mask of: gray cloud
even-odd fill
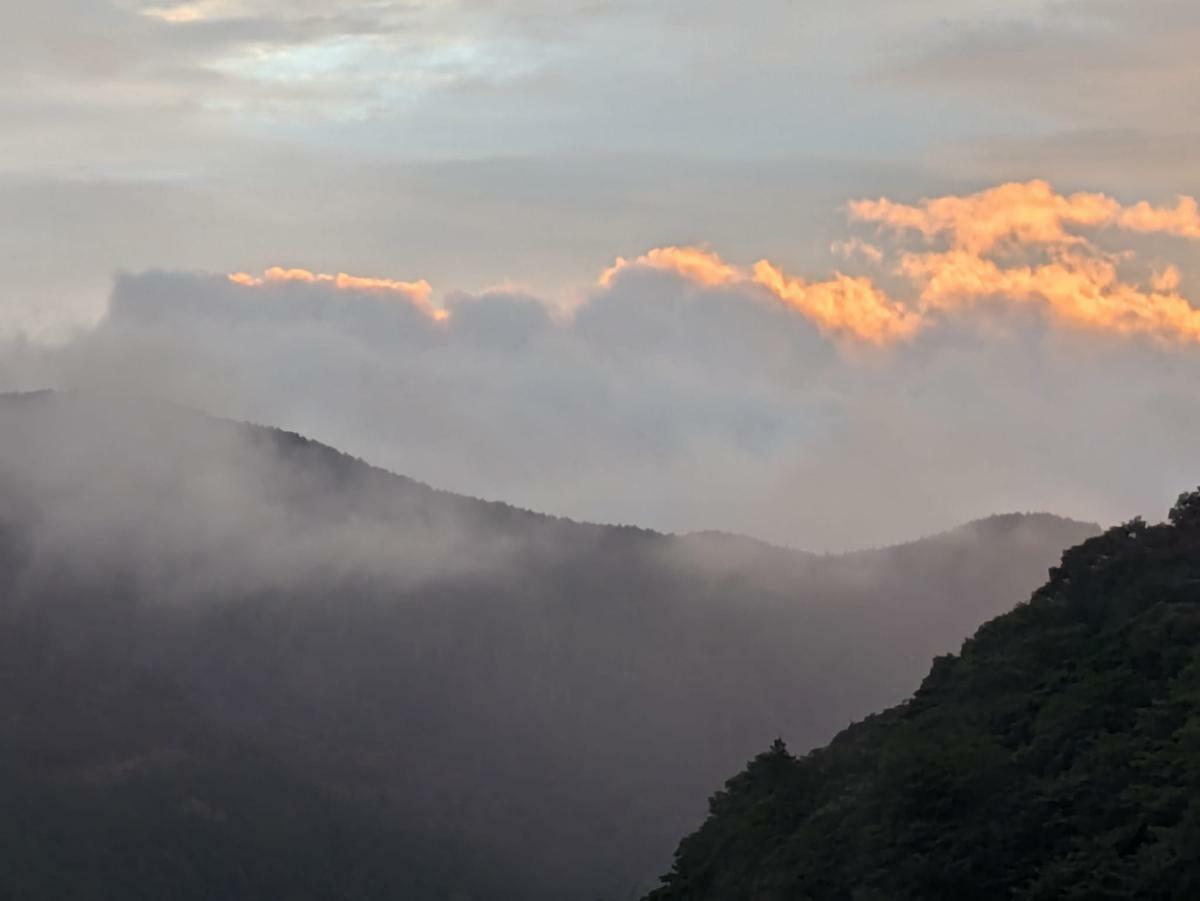
[[[165,601],[230,596],[245,592],[301,589],[318,576],[410,587],[452,574],[499,576],[529,539],[506,534],[485,521],[489,511],[431,499],[427,490],[392,484],[389,500],[372,493],[372,477],[339,480],[336,475],[347,464],[287,439],[196,414],[168,404],[92,394],[78,400],[71,396],[8,402],[0,414],[6,437],[0,463],[0,519],[23,528],[32,568],[71,569],[86,583],[88,571],[111,572],[113,565],[130,567],[130,577],[146,595]]]
[[[720,526],[817,547],[901,538],[999,508],[1049,506],[1097,520],[1157,509],[1192,475],[1179,449],[1191,440],[1193,355],[1126,343],[1083,342],[1030,321],[1002,321],[994,341],[944,327],[885,355],[851,360],[800,319],[736,291],[698,292],[662,274],[632,273],[605,291],[580,290],[608,260],[659,245],[708,243],[742,263],[764,255],[794,272],[824,271],[846,197],[969,191],[994,178],[1051,176],[1061,185],[1157,199],[1189,190],[1194,111],[1180,87],[1194,81],[1195,14],[1188,4],[1076,3],[855,0],[834,6],[765,0],[744,4],[593,2],[199,2],[190,22],[146,15],[152,3],[51,0],[13,10],[0,37],[0,114],[14,124],[0,162],[0,334],[4,385],[109,385],[186,399],[210,410],[292,425],[436,484],[582,516],[678,527]],[[178,273],[252,270],[275,264],[416,278],[455,288],[448,324],[430,325],[421,312],[294,286],[253,302],[218,278]],[[1109,428],[1140,430],[1153,471],[1137,468]],[[169,270],[120,280],[110,309],[102,301],[115,271]],[[583,298],[578,316],[560,318],[564,303]],[[872,492],[898,512],[868,509]],[[1107,485],[1112,467],[1130,474]]]
[[[630,269],[592,295],[570,316],[522,293],[455,294],[446,303],[450,318],[440,323],[403,296],[288,282],[249,289],[212,275],[157,272],[119,278],[105,319],[57,348],[12,344],[0,358],[0,387],[79,386],[154,393],[224,415],[284,425],[436,486],[575,517],[679,530],[721,527],[818,550],[890,542],[999,510],[1043,508],[1105,522],[1155,510],[1198,477],[1190,451],[1200,440],[1199,403],[1189,388],[1200,375],[1200,357],[1193,350],[1045,327],[1021,309],[976,320],[948,322],[885,350],[838,349],[802,317],[744,288],[704,289],[668,273]]]
[[[855,193],[889,193],[902,183],[910,190],[934,192],[946,186],[906,166],[778,158],[747,167],[734,161],[652,155],[594,153],[413,163],[378,160],[348,164],[342,154],[279,150],[252,164],[222,155],[201,182],[175,176],[0,178],[0,254],[9,277],[0,290],[0,334],[51,332],[101,316],[114,271],[158,268],[219,271],[256,270],[282,263],[326,271],[402,274],[443,286],[477,292],[514,281],[524,290],[557,299],[593,279],[597,268],[619,254],[630,256],[657,244],[710,242],[739,257],[765,254],[799,271],[826,263],[830,241],[842,231],[838,207]]]
[[[1169,0],[1148,4],[1117,0],[1074,0],[1064,3],[1017,5],[996,19],[982,20],[955,14],[935,23],[926,22],[908,45],[895,44],[875,61],[877,83],[923,96],[930,102],[951,103],[969,99],[990,112],[970,136],[950,136],[925,148],[932,161],[952,161],[958,171],[976,177],[1049,177],[1064,182],[1103,184],[1110,190],[1173,192],[1192,189],[1192,177],[1186,161],[1193,157],[1200,117],[1192,88],[1200,79],[1200,64],[1193,50],[1200,36],[1200,17],[1193,2]]]
[[[1007,21],[978,22],[962,16],[927,30],[926,40],[888,70],[891,77],[904,76],[930,90],[986,92],[993,100],[1044,109],[1067,123],[1096,127],[1118,123],[1124,127],[1179,129],[1183,121],[1193,120],[1198,109],[1179,94],[1178,86],[1196,82],[1200,67],[1189,48],[1194,47],[1200,24],[1195,5],[1182,0],[1162,0],[1153,4],[1153,15],[1146,15],[1146,6],[1124,0],[1077,1],[1046,6],[1032,13],[1016,9]]]
[[[988,76],[956,72],[952,47],[1000,21],[1045,36],[1030,53],[1048,54],[1068,17],[1054,3],[926,0],[901,6],[869,0],[827,6],[768,0],[740,4],[433,0],[360,3],[197,2],[194,21],[165,21],[145,12],[179,7],[149,0],[51,0],[12,9],[0,40],[0,114],[12,124],[0,160],[0,257],[12,275],[0,299],[0,332],[51,329],[94,318],[113,271],[156,267],[226,271],[284,263],[331,271],[406,272],[470,291],[523,278],[522,289],[549,296],[567,292],[589,277],[598,261],[661,244],[709,242],[735,255],[763,254],[801,272],[827,249],[834,211],[849,195],[970,189],[998,173],[1036,176],[1038,147],[1079,123],[1030,106],[1041,94],[1004,81],[1006,71],[1047,72],[1045,60],[1005,68],[1019,43],[991,37],[998,61]],[[1186,138],[1142,164],[1114,150],[1101,162],[1090,137],[1092,188],[1166,191],[1164,152],[1185,178]],[[1096,58],[1110,57],[1105,34],[1160,27],[1132,22],[1134,6],[1111,4],[1071,15],[1100,23],[1084,31]],[[1145,136],[1145,124],[1127,103],[1103,125]],[[1074,183],[1065,151],[1045,157],[1064,185]],[[1024,142],[1026,165],[1007,165],[1012,141]],[[1049,82],[1092,84],[1055,69]],[[1182,5],[1165,17],[1186,32]],[[990,102],[1000,89],[1013,103]]]

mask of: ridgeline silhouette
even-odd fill
[[[1165,525],[1149,526],[1137,519],[1072,548],[1029,602],[985,624],[956,656],[940,656],[912,699],[847,729],[824,748],[796,758],[779,742],[762,754],[711,799],[709,820],[679,845],[674,867],[650,901],[720,901],[1025,899],[1029,901],[1116,899],[1191,899],[1200,897],[1200,495],[1199,491],[1182,495]]]
[[[0,896],[9,899],[375,899],[490,901],[635,897],[653,886],[679,836],[699,822],[710,787],[778,734],[797,747],[813,747],[856,718],[899,700],[931,656],[956,646],[979,623],[1027,596],[1062,550],[1097,529],[1046,515],[999,517],[896,548],[826,558],[721,535],[667,536],[632,528],[580,524],[436,491],[287,432],[218,420],[166,404],[82,395],[0,397]]]

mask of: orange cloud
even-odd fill
[[[1122,335],[1147,335],[1163,341],[1200,342],[1200,311],[1180,293],[1182,278],[1176,266],[1159,267],[1143,286],[1120,277],[1117,263],[1134,264],[1133,252],[1112,253],[1099,249],[1080,230],[1106,228],[1200,240],[1200,205],[1191,197],[1179,197],[1173,206],[1154,206],[1144,201],[1128,206],[1100,193],[1058,194],[1047,181],[1003,184],[964,196],[949,195],[904,205],[885,198],[850,202],[851,220],[873,222],[902,236],[913,231],[926,242],[944,241],[945,250],[894,250],[890,270],[912,285],[909,299],[893,298],[867,276],[836,273],[828,280],[810,281],[785,274],[778,266],[764,259],[748,270],[726,263],[715,253],[695,247],[658,247],[633,260],[620,259],[600,276],[600,285],[609,285],[619,272],[632,268],[667,270],[704,287],[746,286],[760,288],[813,322],[824,333],[880,346],[911,338],[937,319],[964,314],[982,300],[1039,306],[1053,322]],[[860,258],[873,265],[886,265],[890,257],[879,247],[855,238],[834,243],[830,250],[849,259]]]
[[[826,334],[844,336],[879,345],[910,336],[919,328],[919,317],[902,305],[891,300],[867,278],[846,276],[838,272],[831,280],[812,282],[790,276],[768,261],[762,259],[748,271],[725,262],[716,254],[700,248],[668,246],[651,250],[633,260],[620,258],[600,275],[599,284],[608,287],[620,272],[639,268],[673,272],[687,280],[704,287],[753,286],[764,288],[779,301],[810,319]]]
[[[1084,238],[1069,229],[1113,227],[1143,233],[1159,233],[1188,238],[1200,238],[1200,211],[1194,198],[1181,196],[1174,207],[1155,207],[1144,201],[1125,208],[1113,198],[1099,193],[1058,194],[1047,181],[1033,180],[1023,183],[1007,183],[964,196],[949,196],[923,200],[914,206],[884,199],[851,201],[848,209],[853,220],[873,222],[897,232],[916,231],[928,240],[945,236],[951,247],[982,255],[995,249],[1040,245],[1070,245],[1084,242]]]
[[[745,278],[736,268],[725,263],[715,254],[698,247],[667,246],[653,249],[631,261],[619,256],[611,267],[601,273],[598,281],[601,286],[608,286],[620,272],[630,269],[650,269],[674,272],[695,283],[710,287],[728,286]]]
[[[950,195],[907,204],[883,198],[850,202],[850,220],[873,223],[900,236],[890,252],[856,237],[832,243],[831,252],[876,267],[885,266],[909,288],[894,297],[868,276],[836,272],[824,280],[809,280],[788,274],[767,259],[748,267],[731,264],[703,246],[656,247],[633,259],[619,258],[599,275],[599,286],[608,287],[625,271],[646,270],[667,271],[703,288],[738,288],[760,298],[770,297],[811,321],[824,335],[879,347],[910,339],[942,318],[965,315],[980,303],[1034,305],[1056,324],[1122,335],[1144,335],[1163,341],[1200,343],[1200,310],[1181,294],[1182,275],[1174,264],[1150,269],[1142,285],[1123,277],[1117,266],[1134,268],[1134,253],[1099,249],[1083,231],[1102,229],[1200,239],[1200,203],[1183,195],[1171,206],[1155,206],[1143,201],[1127,206],[1101,193],[1058,194],[1047,181],[1002,184],[964,196]],[[426,280],[412,282],[273,267],[258,276],[242,272],[229,275],[229,281],[248,287],[290,282],[325,284],[339,290],[400,295],[438,321],[449,314],[431,303],[432,289]],[[905,240],[914,232],[923,243],[918,250]]]
[[[848,260],[861,258],[876,266],[884,262],[884,253],[882,249],[857,237],[853,237],[849,239],[832,242],[830,249],[832,253]]]
[[[399,281],[390,279],[356,276],[341,272],[335,274],[317,273],[300,268],[269,267],[260,277],[244,272],[233,273],[227,276],[230,282],[247,287],[258,287],[274,283],[297,282],[328,285],[338,290],[400,295],[424,311],[433,319],[442,320],[448,318],[448,312],[432,305],[432,286],[424,279],[413,282]]]
[[[811,282],[785,275],[779,268],[764,259],[754,265],[753,279],[790,307],[798,311],[814,322],[822,332],[849,336],[873,344],[882,345],[910,337],[918,331],[922,323],[920,314],[891,299],[867,277],[852,277],[837,272],[831,280]]]
[[[1123,210],[1119,218],[1120,226],[1128,230],[1144,233],[1162,233],[1192,239],[1200,239],[1200,206],[1195,198],[1181,195],[1177,200],[1176,206],[1171,208],[1154,207],[1143,201]]]
[[[1119,203],[1101,194],[1079,193],[1067,196],[1057,194],[1047,182],[1037,180],[1026,183],[1008,183],[962,197],[950,196],[923,200],[916,205],[895,203],[887,199],[853,201],[849,205],[850,218],[876,223],[896,231],[916,231],[928,240],[945,236],[953,247],[976,253],[986,253],[1000,245],[1065,244],[1077,242],[1080,238],[1067,232],[1067,226],[1098,226],[1111,223],[1120,211]]]
[[[901,271],[919,285],[923,309],[955,312],[982,298],[997,298],[1011,302],[1043,304],[1053,318],[1068,324],[1121,335],[1139,334],[1190,342],[1200,341],[1200,311],[1178,293],[1177,272],[1156,277],[1150,291],[1120,280],[1111,259],[1068,255],[1047,264],[1002,267],[992,260],[957,249],[946,253],[906,254],[900,264]]]
[[[937,252],[901,252],[894,271],[910,280],[918,294],[918,307],[925,316],[956,313],[984,298],[1010,302],[1041,304],[1052,319],[1062,323],[1121,335],[1144,334],[1164,340],[1200,342],[1200,311],[1179,293],[1181,275],[1173,265],[1153,273],[1146,288],[1120,278],[1115,260],[1133,261],[1133,252],[1107,253],[1094,246],[1079,230],[1105,228],[1194,239],[1200,238],[1200,210],[1194,197],[1179,197],[1174,206],[1156,207],[1144,201],[1126,207],[1107,195],[1095,193],[1058,194],[1047,181],[1002,184],[970,195],[926,199],[913,206],[882,199],[851,202],[851,219],[872,222],[896,232],[916,231],[927,241],[944,238],[949,249]]]
[[[1181,283],[1182,278],[1179,269],[1173,265],[1168,265],[1165,269],[1155,272],[1151,279],[1152,287],[1156,290],[1162,292],[1172,292],[1177,291]]]

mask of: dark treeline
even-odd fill
[[[166,405],[83,396],[40,395],[0,399],[0,898],[338,899],[400,897],[413,901],[632,898],[652,885],[680,835],[699,824],[710,787],[778,734],[798,749],[816,746],[853,719],[899,700],[932,656],[956,646],[976,625],[1029,594],[1061,552],[1096,529],[1046,515],[998,517],[902,547],[824,558],[722,535],[665,536],[638,529],[585,525],[438,492],[288,433],[220,421]]]
[[[1127,523],[1071,549],[1028,603],[984,625],[956,656],[940,656],[911,700],[843,731],[827,748],[794,758],[780,742],[758,756],[711,800],[710,818],[679,846],[674,867],[650,901],[850,901],[922,899],[1077,899],[1192,899],[1200,897],[1200,491],[1182,496],[1165,525]]]

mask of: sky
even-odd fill
[[[0,388],[97,387],[155,393],[217,413],[287,426],[438,486],[565,515],[675,530],[726,529],[821,551],[915,538],[994,511],[1040,509],[1107,522],[1160,512],[1175,494],[1200,482],[1194,451],[1200,437],[1200,219],[1194,152],[1200,148],[1200,7],[1170,0],[740,2],[596,0],[195,0],[49,0],[8,9],[0,39],[0,260]]]

